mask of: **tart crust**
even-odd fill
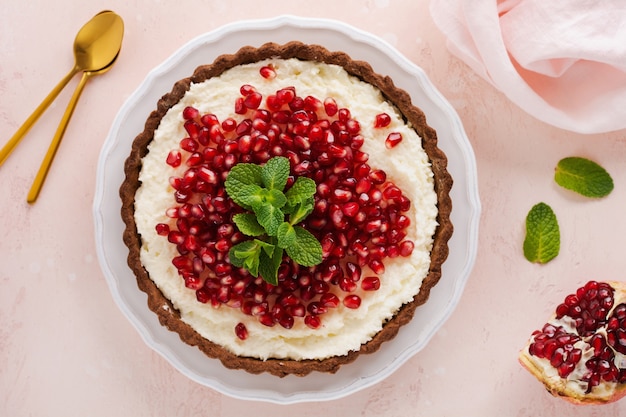
[[[377,351],[383,342],[393,339],[401,327],[412,319],[416,308],[427,301],[431,289],[441,278],[441,267],[448,255],[448,242],[453,232],[450,216],[452,205],[449,194],[453,181],[447,170],[447,158],[437,145],[436,131],[427,125],[424,113],[412,104],[409,94],[395,86],[391,78],[377,74],[368,63],[351,59],[345,52],[332,52],[321,46],[294,41],[284,44],[268,43],[258,47],[245,46],[233,54],[221,55],[211,64],[198,67],[191,76],[176,82],[171,91],[159,100],[156,108],[147,119],[143,130],[133,141],[131,152],[125,163],[125,177],[119,192],[122,202],[121,215],[126,227],[123,234],[123,241],[129,250],[128,263],[136,277],[139,288],[148,295],[148,307],[158,315],[160,323],[172,331],[177,332],[183,342],[197,347],[209,357],[219,359],[226,368],[243,369],[254,374],[266,372],[279,377],[290,375],[304,376],[314,371],[334,373],[343,365],[353,362],[359,355]],[[198,83],[221,74],[225,71],[236,66],[270,58],[293,58],[339,65],[352,75],[378,88],[387,100],[394,104],[422,138],[422,145],[431,161],[438,204],[438,226],[435,232],[428,276],[423,281],[420,291],[411,302],[403,305],[394,317],[385,323],[381,331],[357,351],[352,351],[345,355],[332,357],[322,360],[308,360],[260,359],[237,356],[224,348],[202,337],[192,328],[181,320],[178,312],[152,281],[140,261],[141,236],[138,234],[134,216],[134,196],[140,185],[139,178],[143,158],[148,152],[147,148],[161,120],[168,110],[182,99],[192,83]]]

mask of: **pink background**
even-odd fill
[[[567,294],[589,279],[621,280],[626,269],[626,224],[623,220],[626,200],[626,131],[588,136],[553,128],[527,115],[445,49],[445,40],[428,15],[428,0],[308,1],[234,2],[201,0],[180,2],[124,0],[77,2],[67,0],[23,2],[0,0],[0,145],[4,143],[73,64],[72,44],[77,30],[98,11],[111,8],[125,19],[125,39],[120,59],[110,72],[88,83],[37,204],[29,206],[24,199],[78,78],[65,90],[0,170],[0,286],[0,416],[237,416],[252,413],[261,416],[293,415],[432,416],[625,416],[626,400],[606,406],[577,407],[548,395],[540,384],[517,364],[517,354],[531,332],[542,325],[556,304]],[[338,19],[384,38],[422,68],[459,113],[476,154],[483,215],[476,263],[458,307],[429,345],[383,382],[340,400],[284,406],[233,399],[190,381],[147,347],[113,301],[97,261],[91,212],[98,154],[117,111],[150,70],[193,37],[239,19],[266,18],[281,14]],[[552,180],[554,167],[560,158],[577,155],[596,160],[612,174],[616,189],[605,200],[588,200],[559,188]],[[524,219],[529,209],[540,200],[552,206],[561,224],[562,244],[560,255],[544,267],[529,263],[523,258]]]

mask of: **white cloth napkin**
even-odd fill
[[[512,101],[528,113],[545,122],[564,129],[582,133],[600,133],[626,128],[626,0],[432,0],[430,10],[435,23],[447,38],[450,51],[505,94]]]

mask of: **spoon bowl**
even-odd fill
[[[123,21],[118,15],[111,11],[102,11],[93,17],[90,21],[85,24],[77,34],[74,42],[75,72],[86,71],[95,72],[107,67],[115,60],[120,50],[123,33]]]

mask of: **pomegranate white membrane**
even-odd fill
[[[422,281],[428,274],[438,211],[432,170],[419,136],[377,89],[350,75],[342,67],[309,61],[275,59],[235,67],[218,76],[191,86],[181,101],[172,107],[163,118],[149,146],[139,177],[141,184],[135,196],[135,218],[141,241],[141,262],[159,289],[180,313],[182,319],[205,338],[240,356],[301,360],[344,355],[368,342],[399,309],[419,292]],[[206,258],[216,262],[211,268],[183,259],[178,262],[189,265],[189,279],[181,279],[181,267],[172,260],[181,259],[176,243],[184,245],[185,237],[168,233],[180,219],[171,209],[180,206],[176,194],[177,183],[184,180],[189,164],[177,162],[182,140],[190,135],[184,121],[196,108],[199,115],[211,114],[226,129],[236,129],[247,118],[251,124],[264,122],[236,109],[245,90],[250,101],[258,101],[257,93],[263,98],[257,109],[267,109],[265,100],[288,87],[293,87],[298,96],[318,98],[323,113],[324,105],[350,111],[350,120],[357,121],[361,140],[358,150],[338,147],[333,164],[336,178],[318,178],[316,205],[309,221],[311,228],[322,227],[327,222],[333,222],[342,232],[326,240],[321,236],[325,260],[349,249],[362,262],[342,260],[338,267],[345,271],[339,279],[329,263],[313,268],[285,267],[278,272],[297,276],[302,287],[292,295],[287,289],[275,290],[260,282],[256,284],[259,302],[249,307],[242,298],[227,296],[238,291],[237,283],[229,282],[231,267],[223,253],[243,236],[227,224],[218,231],[213,252],[205,252]],[[292,174],[315,177],[300,160],[298,152],[306,152],[307,142],[299,143],[297,137],[279,149],[267,149],[258,144],[258,151],[289,156],[294,168]],[[339,179],[345,164],[342,159],[345,152],[362,157],[361,178]],[[383,263],[372,253],[374,249],[355,244],[354,236],[367,235],[368,240],[382,235],[381,228],[385,229],[386,243],[375,248],[385,254]],[[228,155],[221,155],[223,170],[194,171],[209,183],[221,180],[228,170]],[[193,269],[219,286],[212,295],[193,285]],[[279,320],[264,323],[263,299],[282,297],[273,307]],[[388,202],[395,201],[400,208],[386,218],[375,212],[387,211]],[[246,136],[231,146],[250,147],[257,143]],[[214,302],[221,290],[225,298],[223,303]],[[327,285],[335,277],[339,285]],[[372,209],[372,200],[381,202]]]

